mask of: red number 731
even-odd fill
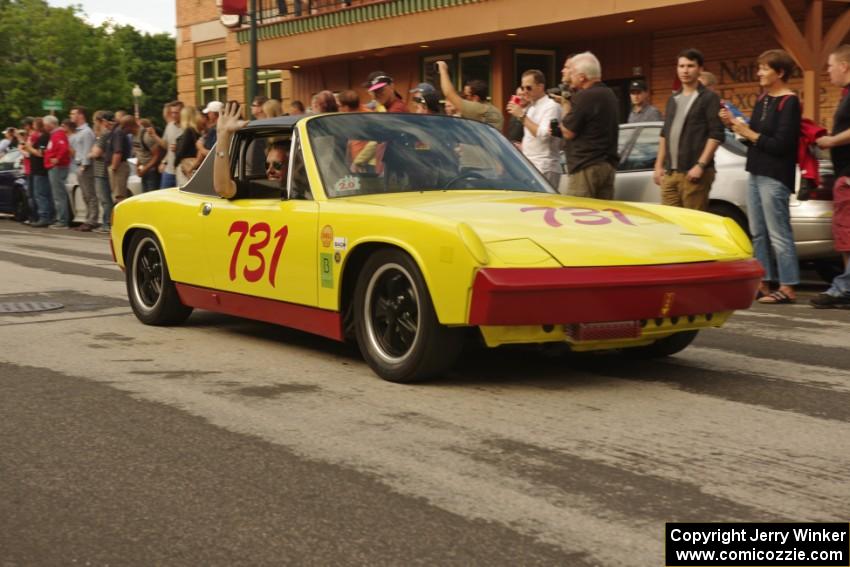
[[[557,210],[568,211],[575,223],[589,225],[604,225],[613,222],[611,218],[603,213],[609,213],[617,221],[623,224],[634,226],[634,223],[623,213],[617,209],[607,208],[600,210],[591,208],[577,207],[527,207],[519,209],[521,212],[544,211],[543,219],[550,226],[558,228],[564,225],[556,218],[556,214]]]
[[[256,237],[261,234],[259,239],[249,245],[248,256],[257,259],[258,263],[257,268],[250,268],[246,265],[243,269],[243,276],[249,282],[257,282],[264,276],[266,265],[266,260],[262,251],[269,243],[272,237],[271,228],[267,223],[262,222],[250,225],[245,221],[235,221],[230,227],[228,235],[239,234],[231,259],[229,269],[229,276],[231,281],[236,280],[237,259],[243,244],[247,236]],[[274,249],[269,267],[268,276],[270,285],[274,288],[277,269],[281,253],[288,234],[288,226],[284,226],[272,235],[277,241]]]

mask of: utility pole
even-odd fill
[[[250,8],[249,12],[250,24],[250,59],[249,82],[247,91],[248,97],[246,104],[249,114],[250,112],[250,106],[256,94],[258,78],[257,73],[257,46],[258,42],[257,33],[257,0],[250,0]],[[251,119],[250,114],[246,118]]]

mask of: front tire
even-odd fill
[[[463,329],[451,329],[439,323],[425,281],[416,263],[405,253],[399,250],[385,249],[374,253],[360,272],[355,290],[354,303],[355,330],[359,348],[368,365],[382,378],[391,382],[406,383],[424,380],[441,375],[454,364],[463,346]]]
[[[699,332],[696,330],[679,332],[664,338],[657,340],[649,345],[625,349],[622,351],[626,356],[639,359],[649,359],[666,357],[677,353],[683,350],[692,343]]]
[[[125,266],[127,291],[131,306],[137,318],[144,324],[162,326],[179,324],[185,321],[192,312],[192,308],[185,306],[180,302],[174,282],[171,280],[162,247],[156,236],[149,232],[144,231],[137,233],[133,236],[128,249],[128,261]]]

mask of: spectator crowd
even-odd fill
[[[833,132],[808,134],[813,125],[803,120],[800,100],[787,84],[795,70],[794,60],[784,50],[772,49],[756,58],[761,93],[750,118],[716,93],[716,78],[704,68],[704,56],[696,49],[684,49],[673,62],[679,87],[668,97],[663,113],[650,103],[650,88],[640,77],[629,82],[630,111],[626,122],[663,122],[653,176],[665,205],[706,211],[715,174],[714,155],[730,130],[747,146],[746,170],[749,174],[747,211],[755,255],[766,271],[756,300],[769,305],[796,302],[795,288],[800,282],[799,266],[790,219],[790,195],[795,191],[798,159],[810,142],[831,151],[835,174],[833,228],[837,250],[843,253],[846,267],[850,241],[850,97],[844,96],[836,111]],[[593,53],[583,52],[565,58],[558,87],[546,88],[553,80],[537,69],[526,70],[503,112],[490,103],[488,83],[478,79],[467,81],[459,92],[444,61],[437,62],[438,84],[422,82],[409,91],[408,101],[397,91],[392,76],[380,70],[370,74],[363,85],[371,100],[362,103],[357,90],[321,91],[312,97],[309,108],[295,99],[284,108],[281,101],[258,96],[251,101],[250,112],[253,119],[334,112],[409,112],[455,116],[487,123],[505,134],[556,190],[577,197],[612,199],[619,157],[620,102],[612,89],[603,83],[601,63]],[[16,147],[23,152],[32,227],[72,228],[66,186],[69,172],[75,175],[86,206],[86,219],[74,230],[108,232],[113,204],[131,195],[127,181],[134,172],[140,179],[143,192],[185,184],[219,140],[217,125],[225,104],[213,100],[201,110],[174,100],[163,107],[164,130],[160,132],[147,120],[119,111],[100,110],[89,116],[87,109],[76,105],[63,123],[53,116],[24,119],[21,130],[7,127],[0,142],[0,155]],[[810,301],[817,308],[850,307],[850,266],[827,290]],[[842,45],[828,58],[831,83],[845,91],[850,83],[850,45]],[[284,175],[288,148],[275,144],[257,149],[270,179]],[[364,142],[351,166],[353,170],[367,170],[374,161],[375,148]],[[221,196],[231,197],[232,183],[227,185]],[[222,144],[230,140],[223,131]]]

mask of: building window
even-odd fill
[[[457,87],[460,89],[468,82],[472,80],[481,80],[488,84],[488,89],[492,89],[491,72],[492,66],[490,52],[486,50],[481,51],[477,51],[461,53],[458,55],[460,71],[458,75],[459,80]]]
[[[227,65],[225,56],[215,56],[198,60],[198,93],[197,97],[199,106],[205,106],[212,101],[219,101],[223,102],[227,101]]]
[[[515,79],[515,84],[520,86],[522,74],[527,70],[536,69],[542,71],[545,77],[547,87],[552,87],[557,85],[560,81],[560,73],[556,74],[556,50],[528,49],[516,49],[514,52],[515,70],[516,74]]]
[[[422,81],[434,85],[441,99],[443,98],[440,86],[439,74],[436,68],[436,62],[442,60],[448,64],[449,72],[455,87],[460,93],[465,83],[475,79],[486,81],[488,88],[492,88],[491,79],[492,64],[490,50],[484,50],[474,51],[425,56],[422,60]]]
[[[257,95],[263,95],[270,99],[275,99],[283,101],[282,90],[282,82],[281,71],[267,70],[258,70]]]

